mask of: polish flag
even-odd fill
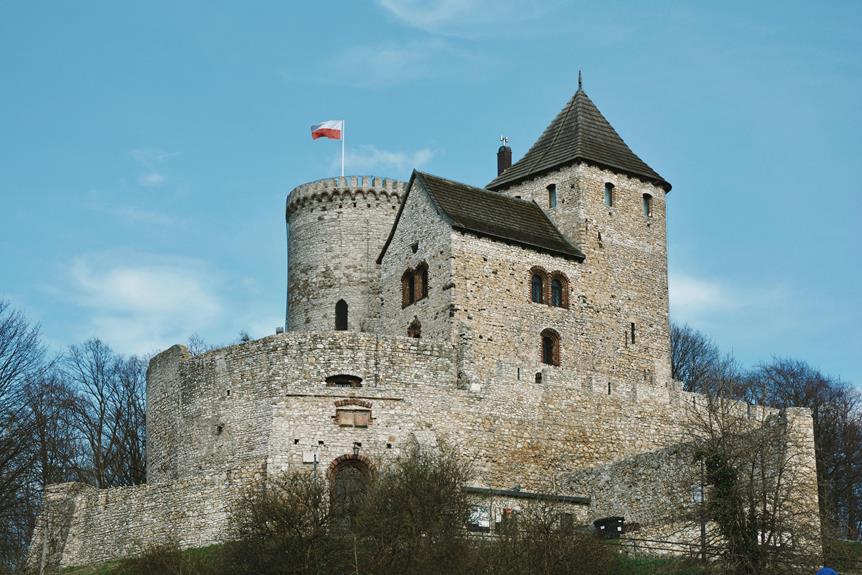
[[[316,124],[311,127],[311,134],[313,140],[323,137],[332,139],[341,140],[343,132],[343,120],[331,120]]]

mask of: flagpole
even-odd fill
[[[345,153],[346,123],[343,119],[342,121],[342,136],[341,141],[342,139],[341,154],[341,176],[344,177]]]

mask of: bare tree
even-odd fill
[[[21,559],[29,536],[31,500],[27,480],[33,453],[27,438],[32,428],[32,419],[27,409],[25,394],[28,382],[38,376],[45,367],[45,351],[40,341],[39,326],[30,324],[20,312],[11,308],[7,302],[0,300],[0,570],[14,568]]]
[[[672,377],[677,380],[683,382],[685,391],[701,391],[720,366],[722,359],[718,348],[713,341],[703,334],[686,324],[682,325],[671,323],[671,359]]]
[[[765,382],[755,377],[747,377],[744,382],[730,378],[710,380],[703,395],[690,406],[688,435],[694,439],[679,453],[691,460],[682,483],[690,485],[705,484],[706,497],[701,506],[691,507],[689,517],[691,524],[702,523],[706,546],[719,554],[724,572],[736,575],[794,573],[813,564],[820,552],[820,539],[813,438],[805,412],[759,407],[768,399],[769,389]],[[741,401],[739,397],[744,397],[755,404]]]
[[[88,464],[81,469],[82,478],[100,488],[135,484],[145,481],[145,384],[146,360],[137,357],[125,358],[114,353],[108,346],[98,339],[91,339],[83,344],[71,346],[64,362],[64,376],[77,395],[74,407],[74,424],[86,447]]]
[[[817,451],[817,469],[821,511],[825,537],[858,538],[862,511],[860,496],[862,489],[862,394],[855,388],[846,383],[824,374],[802,361],[784,358],[773,358],[770,362],[759,365],[754,372],[757,379],[763,382],[768,394],[767,403],[778,407],[803,406],[812,411]]]

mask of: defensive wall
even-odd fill
[[[591,376],[570,379],[548,367],[540,381],[517,379],[515,371],[501,368],[498,376],[470,382],[459,377],[459,346],[408,338],[344,332],[280,334],[191,357],[178,345],[153,358],[149,375],[149,484],[101,491],[75,483],[52,486],[32,543],[31,562],[67,567],[132,554],[151,544],[175,541],[185,548],[226,540],[229,509],[237,494],[256,476],[294,470],[325,473],[334,462],[357,455],[374,466],[383,466],[411,441],[432,447],[443,441],[455,447],[475,470],[470,484],[478,488],[511,489],[589,497],[589,506],[577,505],[574,514],[580,524],[614,513],[647,526],[661,516],[657,512],[677,490],[650,454],[663,454],[690,434],[685,415],[697,396],[681,391],[678,385],[641,386],[638,390],[593,385]],[[340,426],[338,409],[367,411],[368,427]],[[333,375],[361,378],[361,387],[334,387]],[[810,428],[811,418],[802,412],[802,426]]]

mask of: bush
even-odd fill
[[[181,551],[176,543],[170,543],[161,545],[155,545],[146,549],[142,555],[121,561],[112,572],[115,575],[214,575],[219,572],[220,561],[203,550],[195,550],[198,552]]]

